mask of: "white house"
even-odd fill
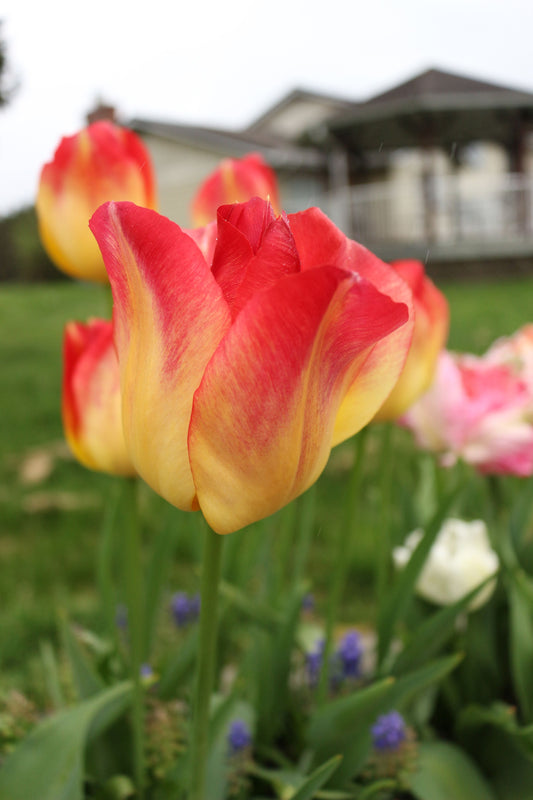
[[[197,186],[225,156],[239,157],[250,151],[260,152],[278,174],[283,205],[289,212],[315,205],[322,207],[344,231],[388,259],[414,255],[436,263],[474,258],[533,258],[533,94],[435,69],[431,69],[362,103],[297,89],[288,94],[245,129],[224,130],[136,118],[127,123],[141,134],[153,155],[159,184],[161,211],[185,226],[190,225],[189,207]]]

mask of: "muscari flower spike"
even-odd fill
[[[171,602],[171,611],[175,622],[178,627],[184,627],[189,622],[190,616],[190,603],[188,595],[184,592],[178,592],[173,595]]]
[[[231,722],[228,730],[227,739],[231,755],[235,755],[240,753],[251,745],[252,739],[250,729],[246,722],[240,719],[236,719]]]
[[[347,633],[342,639],[336,652],[336,656],[341,668],[342,678],[356,678],[360,676],[361,664],[361,660],[363,653],[363,649],[360,634],[354,630]]]
[[[323,658],[325,643],[324,639],[320,639],[316,641],[314,650],[310,651],[306,653],[306,667],[309,684],[312,687],[316,687],[319,679]]]
[[[373,743],[375,750],[390,752],[398,749],[407,737],[407,731],[406,724],[402,716],[399,712],[394,710],[386,714],[379,716],[375,723],[371,729]]]

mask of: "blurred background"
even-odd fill
[[[62,136],[74,134],[90,119],[111,118],[135,128],[149,146],[156,168],[162,212],[184,226],[190,225],[189,204],[195,189],[221,158],[258,150],[278,173],[283,205],[289,212],[318,204],[347,232],[387,259],[414,256],[423,260],[451,303],[450,347],[480,353],[496,338],[531,320],[533,237],[533,63],[531,56],[533,5],[523,0],[411,0],[362,4],[348,0],[251,3],[106,2],[98,0],[84,6],[63,1],[4,0],[0,10],[0,361],[3,371],[0,453],[0,527],[2,636],[0,660],[7,685],[33,685],[40,668],[36,642],[56,637],[58,614],[66,611],[83,625],[96,623],[94,563],[106,498],[116,490],[116,480],[88,471],[72,460],[64,443],[60,414],[62,333],[66,320],[109,315],[110,304],[104,288],[72,281],[50,264],[39,241],[33,204],[42,164],[50,160]],[[334,455],[320,488],[317,534],[312,557],[312,578],[319,598],[327,592],[332,562],[325,531],[344,488],[351,461],[340,449]],[[357,552],[349,569],[358,589],[345,608],[346,619],[371,619],[375,538],[363,518]],[[190,570],[198,540],[184,529],[168,584],[175,590],[197,591],[197,574]],[[145,511],[151,522],[147,543],[164,525],[170,508],[146,489]],[[406,481],[417,467],[411,455],[402,461]],[[411,496],[398,485],[399,511]],[[398,542],[406,534],[405,514],[398,525]],[[372,468],[367,489],[372,507]],[[399,453],[412,452],[410,440]]]
[[[162,211],[182,225],[190,224],[188,212],[192,192],[221,158],[259,150],[279,174],[284,206],[290,211],[319,204],[345,231],[387,258],[419,256],[435,274],[493,269],[527,269],[533,249],[531,210],[533,66],[529,57],[533,8],[523,0],[506,2],[474,0],[359,4],[345,0],[282,3],[278,0],[262,6],[238,0],[229,8],[213,3],[170,5],[160,0],[150,4],[95,1],[80,14],[78,8],[59,0],[38,7],[29,0],[5,0],[0,11],[2,51],[2,108],[0,114],[0,276],[7,281],[58,277],[46,262],[35,235],[32,205],[40,169],[51,157],[61,137],[76,132],[90,118],[109,116],[136,129],[146,141],[156,162]]]

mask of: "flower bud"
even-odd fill
[[[149,153],[140,138],[131,131],[107,121],[98,121],[74,135],[62,139],[51,162],[45,164],[41,172],[36,204],[36,209],[42,243],[51,259],[59,269],[76,278],[105,283],[108,279],[101,254],[88,226],[89,219],[99,206],[108,200],[129,200],[145,207],[156,208],[155,178]]]
[[[193,226],[198,227],[203,226],[216,219],[218,207],[222,205],[239,202],[244,202],[256,196],[264,200],[269,200],[276,214],[280,213],[279,195],[276,175],[259,154],[253,153],[241,159],[225,159],[214,172],[210,174],[200,187],[192,203],[192,212]]]
[[[71,322],[65,327],[64,344],[64,364],[62,409],[65,434],[70,447],[78,460],[87,468],[118,475],[135,475],[135,470],[126,449],[122,427],[122,418],[119,371],[118,362],[113,343],[112,322],[93,318],[86,324]]]
[[[427,276],[422,263],[415,260],[401,260],[390,264],[407,283],[413,294],[415,322],[411,344],[403,370],[394,388],[376,416],[376,420],[394,420],[406,411],[431,385],[436,368],[438,357],[446,343],[449,325],[449,308],[446,298]]]

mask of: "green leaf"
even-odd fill
[[[198,646],[198,627],[194,626],[188,633],[179,646],[175,647],[174,651],[162,670],[161,677],[157,685],[157,691],[159,696],[163,699],[170,699],[175,696],[177,690],[184,681],[192,676],[196,658]]]
[[[520,702],[520,711],[525,721],[533,721],[533,583],[524,572],[518,570],[509,574],[510,628],[510,646],[512,675],[516,693]]]
[[[292,592],[286,603],[281,623],[271,632],[258,631],[260,638],[255,654],[255,678],[258,696],[256,705],[258,730],[258,739],[262,745],[270,745],[284,725],[290,700],[289,683],[291,668],[291,661],[301,609],[303,589],[299,588]]]
[[[67,654],[77,695],[79,699],[86,699],[96,694],[104,689],[104,683],[98,675],[91,664],[73,631],[69,622],[65,618],[62,622],[61,630],[63,643]]]
[[[122,480],[110,481],[110,490],[104,508],[104,514],[99,539],[97,557],[97,576],[102,618],[104,622],[106,636],[115,641],[117,632],[115,623],[117,602],[116,593],[116,579],[114,573],[114,559],[115,555],[118,512],[124,488]]]
[[[404,618],[407,610],[415,595],[415,585],[432,546],[439,532],[443,522],[457,498],[459,491],[455,489],[442,504],[438,512],[427,527],[423,537],[414,551],[405,567],[398,573],[391,589],[378,611],[378,663],[382,665],[388,654],[397,623]]]
[[[333,778],[334,787],[341,786],[361,769],[370,751],[371,745],[371,727],[377,716],[393,708],[404,707],[420,692],[436,684],[450,673],[458,665],[461,655],[452,655],[435,661],[398,679],[386,678],[352,694],[331,702],[320,708],[312,715],[308,730],[308,745],[315,750],[316,759],[322,760],[335,754],[343,755],[343,761]]]
[[[418,626],[411,638],[395,659],[391,669],[392,674],[398,675],[423,663],[427,663],[428,659],[433,657],[447,642],[456,631],[456,621],[459,614],[467,609],[473,599],[495,577],[491,576],[459,600],[432,613],[430,617]]]
[[[420,800],[497,800],[496,796],[491,787],[476,765],[460,748],[445,742],[429,742],[419,744],[417,769],[411,780],[411,792]]]
[[[341,753],[347,745],[347,737],[356,735],[357,729],[362,722],[365,728],[367,722],[371,723],[380,712],[391,696],[391,689],[395,682],[393,678],[386,678],[365,688],[357,690],[351,694],[328,703],[320,707],[312,714],[309,724],[307,737],[309,746],[319,753]]]
[[[309,776],[305,780],[299,787],[295,794],[292,795],[291,800],[311,800],[317,790],[318,790],[326,783],[337,768],[342,760],[342,756],[335,756],[319,767]]]
[[[232,765],[228,757],[229,747],[227,739],[229,725],[232,720],[239,719],[244,721],[248,726],[253,736],[255,725],[255,717],[253,708],[247,703],[230,696],[221,700],[214,707],[210,719],[210,742],[206,778],[206,796],[211,800],[224,800],[227,795],[227,789],[228,775]]]
[[[498,703],[489,708],[477,706],[468,707],[460,716],[458,724],[458,739],[472,753],[488,775],[499,800],[533,800],[533,725],[522,728],[517,726],[515,711],[512,707]]]
[[[42,722],[17,748],[7,759],[0,772],[0,797],[12,800],[28,800],[35,798],[41,800],[83,800],[83,764],[84,751],[88,740],[97,736],[123,713],[129,704],[131,695],[131,684],[126,681]]]
[[[281,621],[281,616],[266,604],[257,602],[247,594],[235,586],[225,581],[221,581],[220,586],[220,594],[232,605],[248,618],[252,621],[262,626],[271,631],[276,630]]]
[[[425,689],[438,684],[442,680],[459,665],[463,657],[462,654],[458,653],[435,660],[412,672],[398,678],[391,691],[391,700],[394,705],[399,705],[404,707],[417,695]]]
[[[174,551],[176,547],[176,514],[172,513],[168,521],[158,535],[152,549],[147,572],[145,602],[145,623],[143,651],[149,660],[154,635],[157,628],[157,622],[161,604],[161,597],[167,581],[172,563]],[[174,507],[171,512],[175,512]]]
[[[518,726],[516,715],[516,709],[504,703],[495,703],[489,707],[474,705],[468,707],[460,714],[457,725],[460,738],[468,742],[480,736],[479,730],[487,726],[498,728],[513,738],[516,744],[533,765],[533,723],[523,727]]]
[[[40,644],[40,652],[43,665],[43,676],[48,695],[52,704],[53,709],[57,710],[65,706],[65,701],[61,684],[58,664],[54,649],[51,643],[47,641]]]

